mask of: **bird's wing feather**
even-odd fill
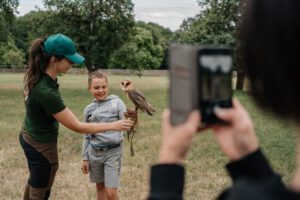
[[[150,116],[151,115],[153,114],[150,112],[155,112],[155,109],[149,104],[144,96],[139,92],[135,90],[132,90],[128,92],[128,95],[131,100],[135,105],[137,107],[143,111],[143,112],[147,112]]]
[[[145,100],[145,97],[144,96],[140,91],[136,90],[132,90],[129,92],[131,92],[136,96],[137,96],[142,99]]]
[[[140,107],[144,107],[141,105],[145,104],[143,102],[145,101],[145,97],[140,93],[135,90],[130,90],[128,93],[128,95],[130,99],[136,106],[140,108]]]

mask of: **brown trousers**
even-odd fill
[[[40,143],[34,140],[27,134],[25,130],[22,130],[19,137],[21,145],[24,151],[25,155],[27,159],[29,171],[29,177],[28,182],[26,185],[24,193],[23,200],[46,200],[49,198],[52,186],[54,181],[55,175],[59,165],[58,163],[57,142],[49,143]]]

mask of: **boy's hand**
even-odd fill
[[[89,172],[89,161],[87,160],[83,160],[82,166],[81,169],[83,173],[84,174],[88,174]]]

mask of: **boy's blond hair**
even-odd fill
[[[103,78],[107,81],[105,82],[108,82],[107,75],[99,71],[94,71],[90,73],[89,72],[88,79],[88,84],[90,87],[92,80],[92,79],[97,78]]]

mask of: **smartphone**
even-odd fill
[[[233,61],[232,54],[232,49],[225,47],[202,48],[198,50],[198,81],[199,105],[199,108],[201,112],[202,122],[205,125],[209,125],[217,123],[227,123],[217,118],[214,112],[215,107],[226,108],[232,107],[232,65]]]
[[[219,123],[227,123],[215,117],[214,110],[215,107],[228,108],[232,106],[232,65],[233,61],[231,48],[222,46],[212,47],[204,47],[176,44],[172,44],[169,49],[169,65],[170,83],[169,98],[171,114],[171,124],[176,125],[184,122],[191,111],[197,109],[201,111],[202,126],[204,126]]]

